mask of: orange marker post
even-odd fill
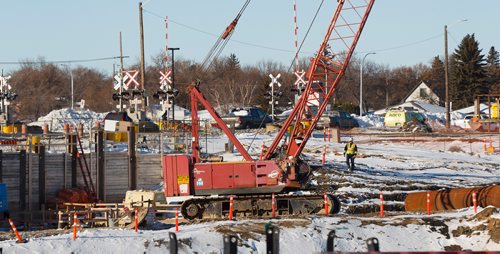
[[[328,142],[331,142],[331,130],[332,129],[328,128]]]
[[[137,234],[138,230],[138,209],[136,208],[134,209],[135,219],[135,231]]]
[[[487,150],[486,137],[485,139],[484,137],[484,151],[486,154]]]
[[[77,214],[78,213],[74,212],[74,217],[73,232],[73,239],[75,240],[77,237],[77,223],[78,217],[77,219]]]
[[[272,193],[272,216],[274,219],[276,215],[275,212],[275,195],[276,194]]]
[[[383,194],[384,193],[380,192],[380,217],[384,217],[384,201]]]
[[[324,202],[325,216],[328,216],[329,214],[328,199],[327,195],[328,194],[324,193]]]
[[[426,199],[427,203],[427,213],[430,217],[431,211],[430,196],[430,192],[427,192],[427,201]]]
[[[176,208],[175,223],[175,231],[178,232],[179,230],[179,221],[178,217],[179,211],[178,213],[178,208]]]
[[[12,219],[9,218],[8,220],[10,225],[12,228],[18,240],[15,242],[20,243],[26,243],[26,241],[22,239],[13,222]]]
[[[474,214],[478,213],[477,212],[477,195],[475,191],[474,191],[472,195],[473,203],[474,210]]]
[[[322,154],[322,165],[324,165],[326,160],[326,146],[325,144]]]
[[[233,195],[230,195],[230,199],[229,214],[229,220],[233,220]]]

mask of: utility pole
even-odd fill
[[[123,77],[123,59],[122,42],[122,34],[120,31],[119,35],[120,53],[120,77]],[[123,101],[121,96],[119,98],[119,112],[122,112],[123,108]],[[123,90],[123,85],[120,85],[119,89],[119,93],[120,95],[122,94]]]
[[[446,124],[445,122],[446,129],[450,129],[450,108],[449,103],[450,105],[449,98],[449,90],[448,69],[449,66],[448,61],[448,50],[447,25],[445,25],[444,28],[444,35],[445,51],[445,55],[444,59],[445,63],[445,99],[446,117],[445,115]]]
[[[140,69],[141,77],[141,84],[144,91],[145,89],[145,66],[144,47],[144,40],[143,21],[143,13],[142,2],[139,2],[139,12],[140,32],[140,46],[141,54],[140,61],[140,65],[141,71]],[[146,106],[147,100],[144,100],[143,107],[145,110]]]
[[[175,87],[175,52],[176,50],[180,50],[180,48],[168,48],[166,49],[171,50],[172,58],[172,86],[171,90],[173,91]],[[172,123],[174,122],[175,118],[175,98],[173,95],[171,100],[172,102]]]

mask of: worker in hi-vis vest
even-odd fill
[[[346,145],[344,149],[344,155],[346,158],[346,163],[349,170],[349,171],[353,171],[354,169],[354,160],[356,156],[357,152],[357,145],[353,143],[353,138],[349,138],[349,142]]]

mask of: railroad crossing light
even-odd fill
[[[173,90],[168,90],[167,93],[169,97],[176,97],[179,93],[180,92],[176,89],[171,89]]]
[[[164,91],[160,90],[156,92],[153,95],[154,98],[157,99],[161,99],[163,100],[167,98],[167,93]]]
[[[132,93],[134,97],[142,96],[144,92],[143,90],[133,90]]]
[[[127,91],[125,91],[121,93],[121,98],[124,100],[129,100],[131,97],[131,93]]]
[[[6,98],[11,101],[16,99],[18,95],[15,93],[11,92],[7,92]]]

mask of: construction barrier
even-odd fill
[[[328,198],[326,193],[324,193],[324,202],[325,216],[328,216],[329,215]]]
[[[19,239],[15,242],[18,243],[26,243],[27,241],[22,239],[22,238],[19,233],[12,220],[12,219],[9,218],[8,220],[10,225],[12,228],[17,239]]]
[[[233,195],[230,195],[230,199],[229,214],[229,220],[233,220]]]
[[[432,211],[441,211],[464,208],[473,206],[473,193],[476,193],[476,206],[486,207],[489,206],[500,207],[500,185],[495,185],[493,186],[475,188],[460,188],[445,190],[425,192],[416,192],[408,194],[405,200],[405,210],[408,211],[421,212],[427,209],[429,214]],[[429,196],[429,203],[426,198],[428,192]]]
[[[77,214],[78,213],[74,212],[73,230],[73,239],[75,240],[77,237]]]
[[[138,233],[138,210],[139,209],[135,208],[135,213],[134,211],[135,219],[135,232]]]
[[[326,145],[325,145],[323,150],[322,153],[322,165],[325,165],[326,157]]]
[[[427,211],[427,215],[431,216],[430,215],[431,211],[430,204],[430,192],[427,192],[426,197],[427,197],[426,201],[427,205],[426,203]]]
[[[384,193],[380,192],[380,217],[384,217],[384,201],[383,194]]]
[[[175,231],[178,232],[179,230],[179,219],[178,217],[179,213],[178,208],[176,208],[175,219]]]
[[[474,190],[473,195],[473,200],[474,212],[476,215],[477,211],[477,200],[476,195],[477,197],[477,194]]]
[[[274,218],[276,217],[275,210],[275,195],[276,194],[272,193],[272,217]]]

